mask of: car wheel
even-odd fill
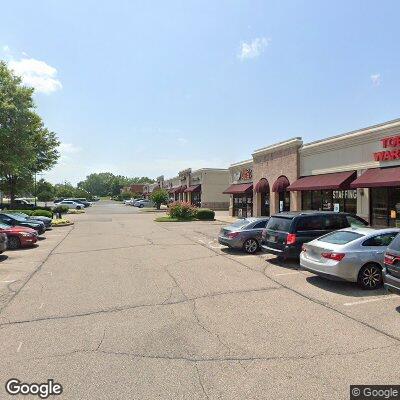
[[[7,247],[12,250],[13,250],[17,249],[21,247],[21,243],[19,238],[17,237],[12,236],[8,238],[8,240]]]
[[[248,254],[252,254],[254,253],[258,250],[259,246],[257,240],[250,238],[252,239],[247,239],[244,243],[243,247],[246,253],[247,252]]]
[[[138,206],[140,207],[138,208],[143,208],[145,206],[142,204]]]
[[[76,208],[77,210],[81,210],[83,208],[81,206],[77,206]]]
[[[359,272],[358,277],[358,283],[362,289],[367,290],[371,290],[376,289],[382,286],[383,279],[382,278],[382,269],[380,265],[373,263],[367,264],[362,267]]]

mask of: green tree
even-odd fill
[[[20,78],[14,75],[7,67],[6,62],[0,61],[0,149],[4,149],[0,153],[0,176],[2,187],[6,186],[12,204],[18,191],[20,192],[26,189],[25,183],[31,182],[32,174],[51,168],[56,162],[59,156],[57,148],[59,144],[55,134],[44,127],[42,119],[34,112],[33,89],[23,86]]]
[[[54,187],[51,183],[46,181],[42,178],[37,182],[36,187],[36,191],[38,200],[46,203],[53,200],[55,195],[55,191]]]
[[[160,190],[156,190],[151,193],[150,198],[155,205],[158,210],[160,209],[162,204],[167,204],[167,203],[169,199],[169,195],[167,191],[163,189],[158,189]]]

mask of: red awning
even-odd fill
[[[307,176],[299,179],[286,188],[291,191],[320,190],[328,189],[337,190],[350,189],[350,184],[356,177],[356,171],[345,171],[347,172],[342,172],[327,174]]]
[[[181,185],[177,192],[178,193],[184,193],[184,191],[185,191],[187,187],[186,185],[182,185],[182,187]]]
[[[200,192],[201,190],[201,184],[198,185],[190,186],[186,189],[184,191],[185,193],[194,192]]]
[[[172,194],[176,192],[176,190],[180,188],[180,186],[178,187],[172,187],[167,191],[171,194]]]
[[[226,194],[241,194],[248,193],[252,192],[253,188],[253,184],[252,183],[248,183],[246,184],[233,184],[226,189],[223,193]]]
[[[268,179],[262,178],[255,186],[254,191],[257,193],[268,193],[269,191],[269,184],[267,180]]]
[[[350,184],[351,188],[364,188],[383,187],[400,186],[400,167],[395,167],[393,168],[383,168],[369,169]]]
[[[274,192],[281,192],[285,191],[290,184],[289,181],[286,176],[279,176],[275,182],[274,182],[272,190]]]

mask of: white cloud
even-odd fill
[[[2,48],[3,52],[7,53],[10,52],[10,47],[8,45],[4,45]]]
[[[258,57],[265,49],[269,44],[271,40],[264,37],[260,37],[262,38],[256,38],[254,39],[250,42],[241,42],[239,51],[237,56],[241,60],[250,59]]]
[[[373,86],[379,86],[381,83],[381,76],[378,72],[377,74],[374,74],[370,75],[371,83],[372,81]]]
[[[62,142],[59,146],[58,148],[62,156],[63,155],[72,154],[81,152],[82,150],[82,148],[73,144],[69,143],[66,143]]]
[[[49,94],[62,88],[62,84],[57,78],[57,70],[45,62],[31,58],[24,58],[18,61],[12,60],[9,63],[10,68],[18,75],[22,78],[23,83],[34,88],[38,92]]]

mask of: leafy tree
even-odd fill
[[[34,111],[35,106],[32,97],[34,89],[23,86],[20,78],[14,75],[7,67],[6,62],[0,61],[0,149],[4,149],[0,154],[0,174],[1,184],[6,186],[12,204],[18,191],[22,191],[31,180],[33,174],[49,169],[55,164],[59,156],[57,148],[59,144],[55,134],[44,127],[42,120]]]
[[[167,204],[167,203],[169,199],[169,194],[166,190],[162,189],[158,189],[160,190],[156,190],[151,193],[150,198],[153,202],[158,210],[160,209],[162,203],[163,204]]]

